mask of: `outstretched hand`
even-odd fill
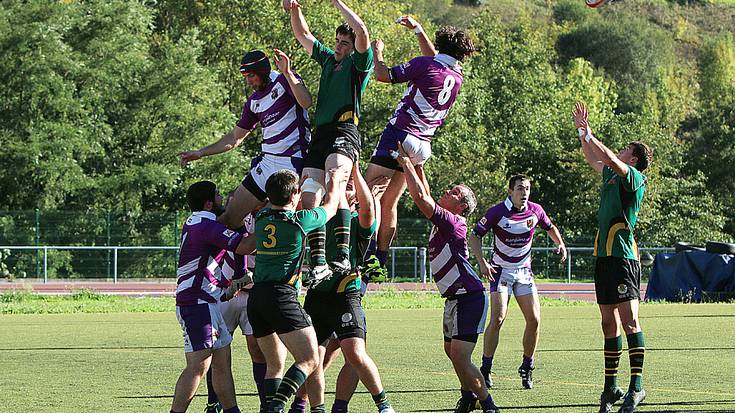
[[[576,129],[577,128],[588,128],[588,112],[586,107],[583,102],[579,101],[575,103],[574,109],[572,114]]]
[[[373,48],[376,52],[382,53],[385,47],[385,45],[382,39],[376,39],[372,41],[371,44]]]
[[[401,25],[409,29],[414,29],[420,25],[413,17],[409,15],[404,15],[406,16],[400,16],[396,21],[396,23]]]
[[[560,260],[561,262],[565,262],[567,258],[567,251],[564,245],[560,245],[556,247],[555,253],[558,255],[560,255]]]
[[[290,60],[288,56],[282,51],[280,49],[274,48],[274,54],[273,58],[276,65],[279,71],[284,74],[290,72]]]
[[[297,0],[282,0],[282,6],[285,11],[290,11],[291,9],[300,7],[300,5]]]
[[[178,153],[177,155],[179,159],[181,167],[186,167],[189,162],[195,161],[201,159],[203,156],[200,150],[193,151],[186,151]]]

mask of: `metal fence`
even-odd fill
[[[106,279],[115,282],[121,280],[147,278],[174,278],[176,273],[179,246],[25,246],[0,246],[0,262],[9,276],[17,279],[36,278],[47,282],[51,279]],[[567,247],[567,261],[562,264],[551,246],[532,248],[532,263],[537,278],[572,282],[591,281],[594,269],[593,247]],[[428,268],[427,248],[421,247],[391,247],[388,266],[391,281],[395,282],[399,281],[426,282],[431,280]],[[97,274],[92,276],[69,272],[72,259],[79,265],[88,265],[85,274]],[[651,247],[640,249],[653,255],[659,252],[672,252],[673,248]],[[647,280],[650,271],[650,265],[644,265],[642,277]],[[489,256],[490,248],[484,247],[484,253]],[[27,275],[35,273],[35,277]]]

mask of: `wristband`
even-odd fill
[[[589,143],[592,137],[592,135],[588,128],[584,128],[580,127],[581,128],[577,128],[578,132],[580,138],[584,137],[585,142]]]
[[[415,34],[419,34],[424,31],[423,30],[422,26],[420,24],[416,24],[418,25],[414,28],[414,32]]]

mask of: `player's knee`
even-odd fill
[[[500,331],[504,322],[505,318],[504,316],[493,316],[495,317],[491,317],[491,320],[489,326],[490,330],[495,332]]]
[[[601,323],[602,330],[606,337],[611,337],[615,335],[617,331],[618,326],[617,321],[613,319],[614,320],[603,319]]]
[[[640,325],[637,319],[632,319],[630,320],[626,320],[622,322],[622,326],[625,333],[628,334],[633,334],[638,332],[641,331]]]
[[[534,316],[527,319],[526,324],[527,328],[535,330],[538,330],[540,325],[540,317],[536,316]]]

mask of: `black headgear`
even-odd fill
[[[261,50],[254,50],[246,53],[241,60],[240,69],[241,74],[245,75],[248,73],[269,73],[271,70],[270,62],[267,56]]]

